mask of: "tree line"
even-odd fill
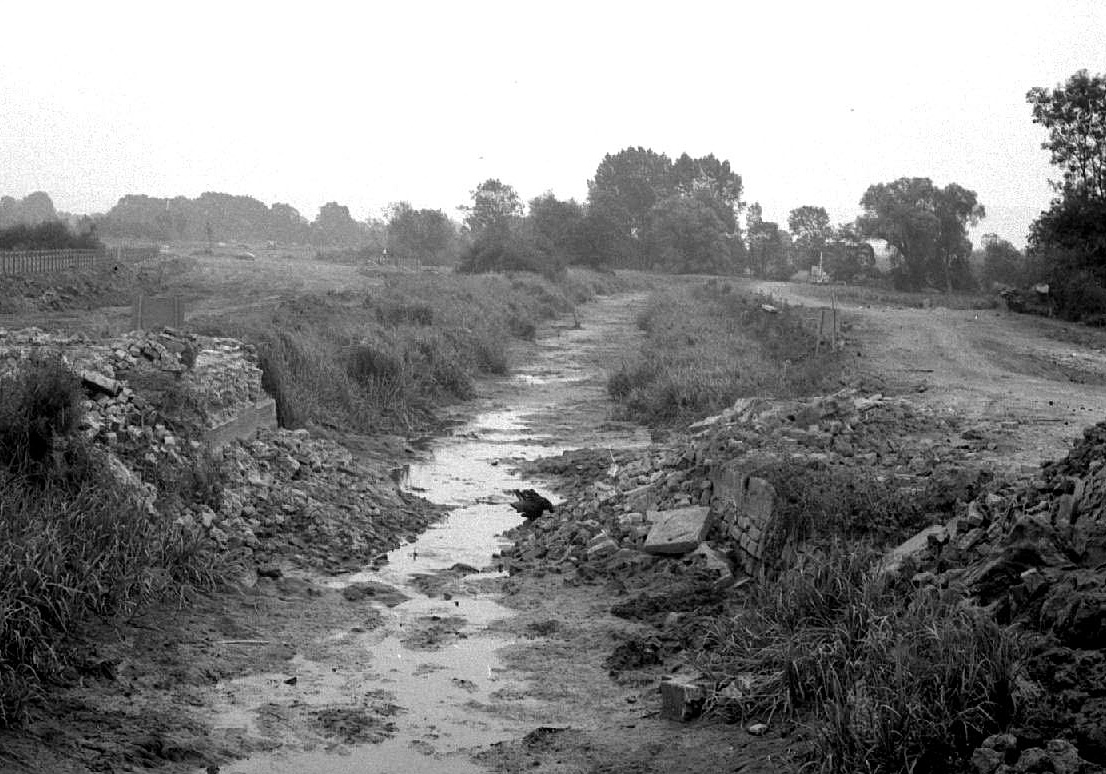
[[[1070,317],[1106,317],[1106,77],[1081,70],[1054,88],[1034,87],[1027,94],[1033,120],[1049,132],[1044,146],[1060,173],[1052,203],[1032,224],[1026,252],[992,235],[985,235],[981,250],[975,250],[967,234],[986,214],[975,192],[953,181],[940,187],[927,177],[906,177],[870,185],[859,199],[861,214],[852,222],[833,225],[825,208],[811,203],[792,209],[785,225],[765,220],[759,202],[744,203],[741,175],[716,155],[671,157],[645,147],[627,147],[600,160],[582,203],[545,193],[524,203],[512,186],[494,177],[475,186],[458,222],[439,209],[417,209],[407,202],[391,204],[382,217],[357,222],[345,206],[329,201],[311,222],[290,205],[277,202],[270,207],[251,197],[208,192],[195,199],[125,195],[108,213],[69,224],[81,233],[96,229],[102,236],[160,241],[179,240],[270,241],[330,248],[359,248],[361,256],[457,265],[465,271],[533,270],[552,274],[571,264],[688,273],[743,274],[782,279],[818,264],[835,279],[850,281],[877,276],[871,240],[884,240],[891,250],[891,271],[878,279],[904,289],[970,290],[999,283],[1014,286],[1047,283],[1060,312]],[[45,193],[37,192],[21,200],[0,196],[0,229],[16,221],[39,223],[61,218]]]

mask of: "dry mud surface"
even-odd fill
[[[752,736],[740,726],[702,719],[686,725],[659,717],[658,681],[667,667],[638,646],[652,631],[645,623],[611,615],[612,600],[624,590],[576,581],[558,573],[507,574],[495,553],[509,543],[501,534],[519,524],[506,489],[550,486],[514,473],[519,462],[578,448],[617,450],[649,445],[647,430],[611,419],[604,373],[639,345],[634,318],[645,296],[624,294],[581,307],[581,329],[555,325],[519,351],[514,375],[481,384],[481,398],[456,409],[449,435],[428,441],[403,482],[408,490],[451,508],[445,521],[361,572],[338,576],[262,578],[236,592],[207,598],[181,611],[169,606],[103,632],[104,646],[91,655],[87,675],[55,694],[52,712],[37,719],[26,734],[5,740],[0,770],[63,772],[158,770],[195,773],[300,772],[777,772],[795,770],[793,751],[803,746],[804,730],[777,723],[764,736]],[[856,308],[847,309],[863,370],[933,406],[989,423],[1010,442],[1012,466],[1061,455],[1081,427],[1106,415],[1104,340],[1076,338],[1056,323],[989,312]],[[763,287],[792,301],[803,301],[795,286]]]

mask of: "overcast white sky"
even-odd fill
[[[22,3],[3,10],[4,43],[0,50],[0,194],[50,193],[59,209],[75,212],[105,211],[126,193],[195,196],[208,189],[291,203],[311,220],[325,201],[345,203],[359,220],[400,199],[453,214],[480,180],[497,176],[528,199],[550,189],[560,197],[586,198],[586,184],[604,154],[639,144],[670,155],[716,153],[743,176],[746,202],[761,201],[767,218],[785,222],[788,210],[803,204],[825,205],[836,222],[853,219],[866,186],[904,176],[929,176],[942,185],[953,180],[976,191],[990,216],[981,227],[1023,245],[1028,224],[1051,198],[1043,129],[1032,124],[1024,93],[1033,85],[1054,86],[1079,68],[1106,72],[1106,1],[1010,2],[737,2],[518,2],[378,3],[105,2]]]

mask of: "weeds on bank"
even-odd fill
[[[641,353],[609,376],[608,391],[630,417],[647,422],[672,422],[706,416],[731,404],[737,398],[750,395],[786,397],[822,393],[835,386],[841,370],[841,357],[825,348],[815,356],[816,332],[800,311],[769,298],[739,291],[727,283],[711,281],[703,285],[672,288],[655,293],[637,322],[646,335]],[[761,307],[769,303],[777,310],[772,314]]]
[[[1015,717],[1014,680],[1021,652],[1021,642],[983,613],[963,605],[953,595],[914,591],[909,585],[874,570],[880,552],[833,543],[805,553],[773,582],[757,587],[738,614],[712,622],[697,665],[720,682],[735,687],[715,700],[721,712],[739,717],[785,715],[809,720],[817,731],[810,770],[829,772],[936,772],[956,770],[986,736],[1004,729]]]
[[[534,275],[485,275],[393,274],[369,293],[336,293],[300,297],[284,302],[273,314],[244,320],[224,318],[209,320],[202,331],[242,339],[257,346],[266,391],[276,399],[280,425],[293,428],[310,422],[365,431],[408,429],[427,423],[434,406],[473,396],[473,378],[479,374],[506,374],[509,339],[532,339],[540,323],[600,293],[619,287],[616,278],[595,273],[571,272],[556,282]]]
[[[223,575],[222,560],[211,550],[203,535],[146,506],[145,493],[118,477],[107,455],[84,441],[75,431],[80,421],[81,388],[75,376],[58,361],[32,362],[15,375],[0,379],[0,726],[19,723],[28,702],[40,692],[42,682],[60,674],[72,661],[71,647],[91,618],[133,613],[142,604],[170,593],[184,595],[191,589],[212,588]]]

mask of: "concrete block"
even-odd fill
[[[694,550],[706,537],[710,524],[710,510],[702,506],[691,506],[672,510],[650,512],[650,516],[655,515],[653,526],[646,538],[643,550],[657,554],[683,554]]]

